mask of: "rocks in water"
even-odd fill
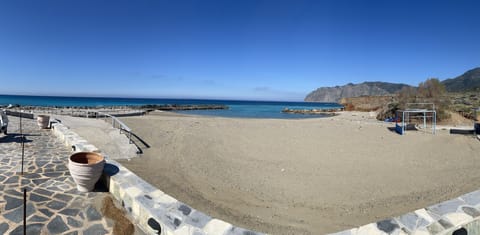
[[[205,110],[224,109],[229,109],[229,107],[225,105],[213,105],[209,104],[203,105],[180,105],[176,104],[170,105],[172,104],[169,104],[165,105],[144,105],[139,108],[153,110],[171,111],[192,110]]]
[[[230,108],[226,105],[218,104],[151,104],[149,105],[139,105],[109,106],[77,106],[73,107],[67,106],[21,106],[7,110],[12,116],[24,115],[28,115],[28,118],[33,119],[33,115],[32,112],[38,112],[68,115],[76,117],[85,117],[89,118],[102,117],[106,116],[102,113],[106,113],[116,117],[125,116],[143,115],[151,111],[157,110],[168,111],[197,110],[225,110]]]
[[[343,109],[292,109],[286,108],[281,111],[284,113],[301,114],[320,115],[329,116],[333,116],[337,114],[335,112],[343,111],[341,110]]]

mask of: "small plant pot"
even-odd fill
[[[38,115],[37,118],[37,123],[40,128],[44,129],[48,128],[50,116],[46,115]]]
[[[93,190],[95,185],[99,179],[102,174],[104,168],[105,162],[104,157],[98,153],[92,152],[78,152],[71,155],[69,159],[68,167],[71,175],[73,179],[77,185],[77,189],[82,192],[88,192]]]

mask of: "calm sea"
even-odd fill
[[[230,108],[227,110],[204,110],[182,111],[180,113],[227,117],[256,118],[274,118],[287,119],[310,118],[320,117],[317,115],[286,114],[281,112],[284,108],[297,109],[315,109],[339,108],[343,106],[336,103],[302,102],[288,102],[266,101],[248,101],[226,100],[181,99],[155,99],[133,98],[109,98],[87,97],[64,97],[42,96],[29,96],[7,95],[0,95],[0,105],[14,104],[36,106],[68,106],[72,107],[87,106],[91,107],[114,106],[139,105],[155,104],[159,105],[170,104],[195,105],[204,104],[217,104],[226,105]]]

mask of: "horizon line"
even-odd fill
[[[179,97],[171,96],[173,97],[147,96],[125,96],[123,97],[119,95],[107,95],[103,96],[99,95],[67,95],[55,94],[51,95],[39,94],[14,94],[0,93],[0,96],[14,96],[37,97],[51,97],[74,98],[102,98],[109,99],[107,98],[120,99],[169,99],[176,100],[174,99],[181,100],[201,100],[224,101],[252,101],[275,102],[306,102],[308,101],[294,99],[288,100],[281,100],[279,99],[275,100],[271,99],[251,98],[243,98],[221,97]]]

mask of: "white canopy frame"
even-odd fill
[[[404,135],[408,129],[408,126],[412,117],[416,119],[420,118],[423,122],[423,129],[426,133],[427,127],[427,123],[430,118],[431,120],[431,133],[436,135],[436,112],[434,103],[406,103],[406,110],[396,110],[396,130],[399,134]],[[399,118],[401,118],[401,123],[399,126]]]

